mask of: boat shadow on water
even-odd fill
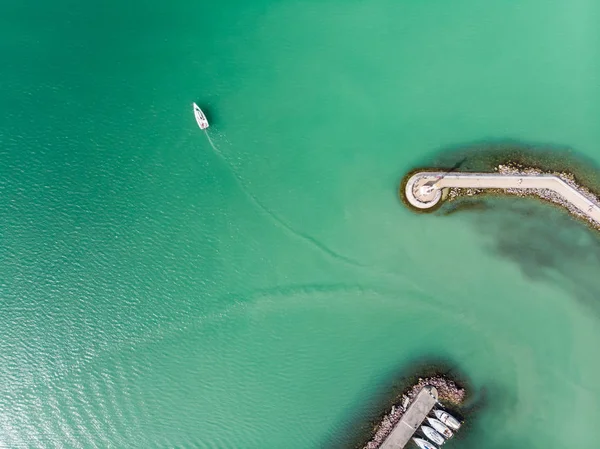
[[[221,117],[218,111],[218,108],[211,107],[211,102],[203,101],[197,101],[194,103],[200,105],[201,109],[209,123],[211,127],[219,124]]]

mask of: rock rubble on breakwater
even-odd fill
[[[486,193],[508,194],[523,197],[535,197],[555,204],[565,208],[570,214],[587,222],[593,227],[600,230],[600,223],[596,221],[575,207],[570,202],[565,200],[561,195],[549,189],[485,189],[472,189],[450,188],[447,196],[448,202],[466,196],[470,197]],[[539,175],[550,174],[559,177],[566,183],[577,190],[593,203],[600,203],[599,198],[587,188],[578,184],[573,174],[565,172],[548,172],[535,168],[509,164],[504,164],[496,167],[496,171],[501,174],[510,175]]]
[[[408,388],[401,396],[397,404],[393,405],[389,413],[385,414],[381,421],[375,428],[375,432],[372,438],[362,449],[378,449],[400,420],[421,389],[426,386],[433,386],[437,389],[440,402],[452,405],[459,406],[465,399],[465,389],[459,387],[452,381],[441,376],[432,376],[434,377],[419,378],[417,383]]]

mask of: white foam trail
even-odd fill
[[[217,152],[222,158],[223,156],[216,146],[215,145],[209,135],[207,129],[204,129],[204,131],[209,143],[215,152]]]
[[[352,258],[337,252],[310,235],[296,229],[261,202],[250,190],[241,176],[231,163],[217,147],[213,142],[209,135],[207,130],[204,129],[206,136],[211,146],[217,155],[229,169],[243,192],[256,207],[261,210],[278,226],[297,238],[306,242],[333,259],[361,269],[396,278],[401,278],[403,282],[409,284],[418,291],[422,289],[409,279],[400,275],[397,273],[378,270],[369,265],[364,264]]]
[[[232,166],[231,164],[213,142],[205,128],[205,134],[211,146],[215,152],[222,160],[231,171],[238,184],[247,197],[277,225],[290,233],[314,246],[332,258],[336,259],[357,267],[363,268],[368,267],[351,258],[338,253],[311,236],[295,229],[272,211],[257,198],[247,187],[242,178]]]

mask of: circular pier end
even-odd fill
[[[442,190],[432,185],[436,179],[432,177],[430,173],[416,173],[409,178],[405,185],[404,194],[407,202],[412,206],[418,209],[429,209],[435,207],[442,200]]]

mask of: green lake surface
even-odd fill
[[[482,405],[448,448],[475,449],[597,447],[599,439],[600,242],[592,232],[555,209],[528,200],[499,200],[491,209],[440,216],[415,214],[401,204],[396,193],[402,175],[451,149],[477,142],[509,140],[529,144],[568,147],[592,164],[600,164],[600,4],[591,0],[478,2],[461,0],[289,1],[268,0],[216,2],[185,0],[80,2],[23,0],[0,4],[0,388],[0,448],[342,448],[356,445],[399,378],[416,359],[446,360],[467,377]],[[192,100],[202,105],[212,123],[207,136],[197,128],[191,109]]]

